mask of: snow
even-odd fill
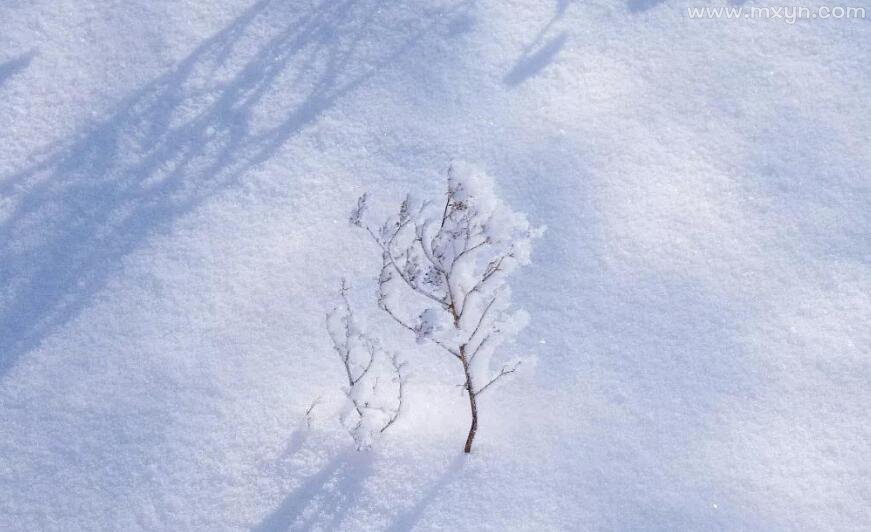
[[[628,1],[413,0],[409,1],[11,0],[0,8],[0,530],[259,529],[421,530],[750,529],[864,529],[871,520],[871,214],[868,20],[688,20],[688,0]],[[346,220],[359,195],[369,190],[372,212],[392,212],[408,191],[423,199],[443,193],[449,163],[470,160],[494,176],[500,197],[548,231],[532,246],[531,262],[512,276],[512,299],[530,318],[505,357],[532,355],[537,359],[481,399],[481,424],[472,456],[460,456],[469,416],[454,362],[404,336],[372,306],[381,254]],[[323,322],[342,276],[359,288],[352,303],[409,363],[407,410],[371,449],[360,453],[337,419],[344,376]],[[321,395],[309,428],[303,413]]]

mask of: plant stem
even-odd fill
[[[478,423],[477,396],[475,392],[469,362],[466,356],[465,349],[466,345],[460,346],[460,359],[463,365],[465,377],[465,386],[469,397],[471,414],[471,424],[464,448],[464,453],[470,453],[477,430]]]

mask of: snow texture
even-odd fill
[[[869,20],[689,20],[687,6],[732,5],[726,0],[593,0],[589,2],[512,0],[6,0],[0,4],[0,530],[864,530],[871,522],[871,73]],[[453,362],[406,333],[385,338],[410,364],[402,417],[367,451],[359,452],[336,416],[344,404],[344,373],[323,323],[342,275],[352,281],[354,309],[371,308],[382,258],[360,231],[348,226],[348,211],[367,189],[372,213],[393,212],[408,190],[421,199],[442,195],[449,163],[469,160],[495,178],[499,197],[548,229],[512,278],[512,302],[530,316],[528,326],[498,356],[535,356],[509,382],[481,398],[481,425],[472,455],[461,454],[469,413]],[[380,335],[396,326],[375,309],[359,319]]]

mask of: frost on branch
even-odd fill
[[[358,200],[357,206],[352,212],[349,218],[349,224],[356,226],[361,226],[361,219],[365,213],[367,206],[366,202],[367,198],[367,194],[364,193]]]
[[[341,361],[347,380],[346,388],[347,406],[342,416],[342,422],[353,438],[358,449],[369,447],[376,437],[392,425],[398,418],[402,409],[404,379],[403,370],[405,364],[399,361],[397,355],[386,353],[376,340],[366,335],[357,325],[348,298],[348,287],[343,279],[338,303],[327,315],[326,324],[333,346]]]
[[[517,212],[496,196],[493,178],[469,164],[455,164],[448,169],[447,190],[443,199],[435,202],[421,202],[407,196],[396,213],[379,225],[371,226],[363,221],[367,196],[361,197],[351,218],[352,224],[364,228],[380,248],[382,263],[379,279],[378,304],[398,325],[412,333],[419,342],[431,341],[461,364],[472,415],[472,423],[464,449],[469,453],[477,428],[477,397],[505,376],[516,371],[518,362],[506,363],[494,370],[493,358],[497,348],[524,328],[528,320],[524,311],[512,310],[507,279],[517,268],[529,262],[532,241],[543,233],[543,229],[531,227],[525,215]]]

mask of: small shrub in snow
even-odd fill
[[[398,357],[383,350],[376,340],[366,335],[357,325],[347,296],[348,288],[343,279],[339,302],[327,315],[327,329],[334,347],[342,363],[347,380],[345,391],[348,406],[342,416],[342,422],[354,439],[358,449],[368,447],[376,436],[391,426],[398,418],[402,409],[404,379],[403,370],[404,364],[399,361]]]
[[[524,215],[513,210],[496,196],[493,178],[481,171],[464,163],[449,167],[446,197],[438,202],[420,202],[409,196],[402,202],[397,212],[378,226],[366,224],[367,195],[361,196],[350,217],[351,224],[365,229],[381,250],[382,264],[379,277],[378,304],[397,324],[414,335],[418,342],[432,342],[457,361],[463,372],[464,388],[470,403],[471,423],[464,447],[466,453],[470,452],[478,425],[478,398],[500,380],[517,369],[519,361],[504,363],[498,371],[490,368],[494,352],[501,343],[511,338],[525,326],[527,319],[525,312],[511,310],[508,277],[516,268],[529,262],[531,244],[544,230],[532,228]]]

